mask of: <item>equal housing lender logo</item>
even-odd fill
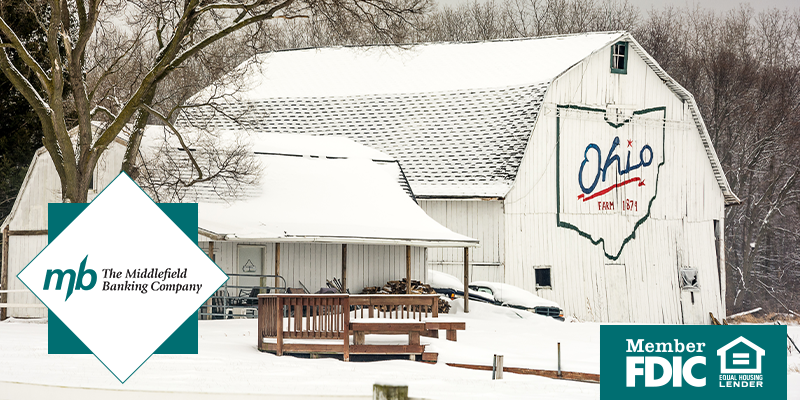
[[[197,309],[228,279],[223,271],[213,263],[197,245],[197,204],[155,204],[126,174],[122,173],[90,204],[51,204],[48,209],[48,246],[16,276],[48,307],[48,354],[93,354],[123,383],[153,354],[197,354]]]
[[[627,398],[672,399],[678,396],[683,399],[704,399],[720,397],[726,399],[787,398],[787,361],[785,344],[787,331],[785,326],[683,326],[673,325],[603,325],[601,329],[601,398]]]

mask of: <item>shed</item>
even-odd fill
[[[199,244],[231,278],[230,287],[273,286],[263,275],[282,275],[290,287],[299,287],[300,282],[312,291],[325,286],[327,280],[337,277],[343,281],[343,286],[357,293],[365,286],[381,286],[389,280],[405,278],[425,280],[425,247],[455,247],[462,249],[479,246],[478,240],[451,231],[432,219],[419,207],[404,177],[401,166],[392,157],[343,137],[318,137],[228,130],[215,133],[225,141],[234,137],[245,138],[247,147],[261,167],[260,180],[232,198],[216,196],[210,183],[197,184],[182,195],[182,202],[198,202]],[[3,272],[10,290],[25,290],[24,286],[15,276],[47,243],[47,202],[60,202],[59,183],[47,152],[41,149],[36,154],[12,212],[0,227],[5,237]],[[94,198],[118,174],[126,142],[120,138],[108,150],[95,173],[93,190],[89,199]],[[141,151],[145,156],[162,144],[163,127],[151,126],[146,132]],[[40,304],[30,292],[10,292],[7,303],[25,305]],[[13,307],[8,310],[10,316],[45,316],[44,308]]]

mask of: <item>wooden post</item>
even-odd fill
[[[561,350],[560,341],[559,343],[558,341],[557,346],[558,367],[557,374],[558,378],[561,378],[562,376],[561,363]]]
[[[495,380],[503,379],[503,355],[496,355],[495,353],[493,363],[493,374],[492,379]]]
[[[342,290],[347,294],[347,244],[342,244],[342,261],[341,274],[342,278],[341,280],[342,286]]]
[[[277,316],[276,320],[277,324],[276,333],[276,356],[282,356],[283,350],[283,327],[284,313],[283,298],[278,295],[276,299],[277,309]]]
[[[349,341],[350,331],[349,327],[350,323],[350,308],[349,297],[345,297],[341,299],[341,311],[343,318],[342,324],[343,338],[343,361],[348,362],[350,358],[349,347]]]
[[[257,348],[260,352],[264,350],[264,334],[266,330],[266,323],[268,316],[267,306],[267,302],[265,298],[258,298],[257,303],[258,310],[257,319],[258,332],[257,335],[258,339]]]
[[[280,285],[280,280],[277,276],[280,275],[280,243],[275,243],[275,264],[274,275],[276,275],[274,279],[274,286],[277,287]]]
[[[403,386],[387,384],[381,384],[375,383],[373,386],[373,400],[408,400],[408,386]]]
[[[207,300],[205,309],[207,314],[205,319],[207,320],[211,320],[213,315],[209,315],[213,312],[212,304],[212,300],[210,296],[208,300]],[[215,261],[214,256],[214,242],[210,240],[208,250],[208,257],[213,261]],[[212,296],[214,295],[213,293]]]
[[[7,225],[2,233],[2,258],[0,266],[0,290],[8,290],[8,281],[9,247],[9,228]],[[0,308],[0,321],[7,319],[7,308]],[[0,293],[0,303],[8,303],[8,297],[6,293]]]
[[[726,286],[727,282],[726,277],[727,272],[726,271],[725,250],[724,223],[725,223],[724,218],[720,220],[714,220],[715,238],[717,261],[717,266],[719,278],[720,291],[720,295],[722,307],[722,313],[721,318],[723,318],[727,315],[726,302]]]
[[[406,294],[411,294],[411,246],[406,246],[406,275],[407,283]]]
[[[469,283],[469,248],[464,246],[464,312],[467,313],[469,312],[469,301],[468,297],[469,289],[468,287]]]

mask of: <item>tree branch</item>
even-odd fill
[[[292,4],[294,0],[285,0],[285,1],[273,7],[263,14],[257,15],[247,19],[242,20],[223,29],[214,34],[207,37],[200,42],[189,48],[177,56],[174,61],[170,64],[169,68],[176,68],[188,58],[200,51],[209,45],[226,36],[231,33],[251,24],[270,19],[272,19],[274,13]]]
[[[193,180],[191,183],[186,185],[187,187],[192,185],[195,183],[203,181],[203,173],[195,159],[191,151],[185,142],[182,136],[179,131],[175,128],[171,122],[160,113],[152,108],[148,104],[143,104],[142,107],[150,113],[160,119],[173,133],[179,141],[183,149],[189,158],[193,166],[198,172],[198,178]]]
[[[48,93],[52,92],[52,82],[50,78],[36,60],[31,55],[12,29],[8,25],[2,17],[0,17],[0,30],[10,41],[10,46],[17,52],[24,63],[32,70]]]

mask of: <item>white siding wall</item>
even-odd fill
[[[502,201],[496,200],[419,200],[420,205],[430,217],[453,231],[480,240],[480,247],[470,249],[470,279],[474,281],[485,280],[503,282],[505,278],[504,254],[505,250],[504,243],[505,233]],[[463,277],[463,248],[428,248],[427,267],[459,277]]]
[[[319,244],[283,243],[280,250],[281,256],[280,275],[284,277],[288,287],[300,288],[300,280],[312,293],[326,286],[326,280],[331,280],[335,277],[341,279],[342,246],[338,244]],[[406,277],[406,246],[359,245],[349,244],[347,250],[347,285],[352,293],[360,293],[363,288],[369,286],[383,286],[388,280],[399,280]],[[214,254],[217,264],[227,273],[241,273],[235,271],[238,255],[237,244],[228,242],[215,242]],[[424,257],[424,248],[412,247],[411,259],[412,263],[412,280],[425,280]],[[264,274],[274,274],[275,268],[274,244],[243,244],[239,245],[261,246],[265,251]],[[201,242],[200,246],[205,252],[208,248],[208,242]],[[230,285],[238,285],[236,278],[231,278]]]
[[[312,292],[326,286],[326,279],[341,278],[341,245],[287,243],[281,245],[281,274],[286,279],[288,287],[300,287],[298,282],[302,281]],[[17,208],[10,222],[10,230],[47,230],[47,204],[61,201],[60,182],[48,153],[44,152],[38,158],[33,166],[27,183],[22,191]],[[352,293],[357,293],[367,286],[383,286],[388,280],[398,280],[404,278],[406,273],[406,247],[399,246],[348,245],[348,286]],[[47,235],[33,236],[11,236],[9,248],[9,290],[27,289],[15,276],[47,245]],[[98,163],[95,182],[96,190],[90,191],[89,200],[93,198],[118,175],[125,147],[115,142]],[[237,243],[215,242],[215,256],[217,264],[226,272],[233,273],[238,261]],[[426,281],[425,248],[412,247],[412,279]],[[264,274],[274,273],[274,244],[241,244],[262,246],[264,253]],[[46,316],[46,309],[14,308],[9,310],[9,316],[23,317]],[[8,303],[39,304],[38,300],[30,293],[9,294]],[[200,236],[200,246],[205,252],[208,248],[208,238]],[[239,285],[235,277],[230,284]]]
[[[61,203],[60,181],[48,152],[41,152],[35,160],[30,169],[28,180],[21,191],[13,217],[8,224],[11,231],[26,230],[47,230],[48,226],[47,213],[48,203]],[[9,261],[8,282],[9,290],[28,290],[15,276],[47,245],[47,235],[9,237]],[[95,178],[95,189],[88,192],[90,201],[118,175],[124,152],[124,146],[114,141],[98,162]],[[42,317],[47,315],[47,309],[21,308],[11,308],[8,312],[8,316],[25,317]],[[41,304],[32,293],[9,293],[8,303]]]
[[[545,104],[533,133],[514,186],[505,201],[506,281],[560,303],[566,314],[585,320],[666,323],[708,323],[708,312],[724,316],[716,261],[713,220],[722,220],[724,216],[723,196],[714,176],[696,127],[684,103],[668,89],[635,52],[630,58],[626,75],[609,73],[610,47],[590,57],[553,82],[545,98]],[[605,256],[601,246],[596,246],[573,230],[556,227],[556,108],[558,104],[573,104],[605,109],[608,104],[626,105],[636,109],[665,106],[668,123],[665,141],[665,162],[659,178],[658,192],[650,218],[638,228],[635,238],[627,244],[618,260],[612,261]],[[682,267],[698,267],[701,290],[695,296],[693,305],[690,293],[679,290],[678,269]],[[552,266],[552,290],[536,290],[533,267],[543,265]],[[561,135],[562,144],[570,139],[568,135]]]
[[[47,244],[47,236],[11,236],[9,239],[9,259],[8,290],[27,290],[23,293],[8,293],[8,302],[18,304],[42,304],[39,301],[16,276]],[[43,308],[9,308],[7,315],[17,317],[47,317],[47,309]]]

